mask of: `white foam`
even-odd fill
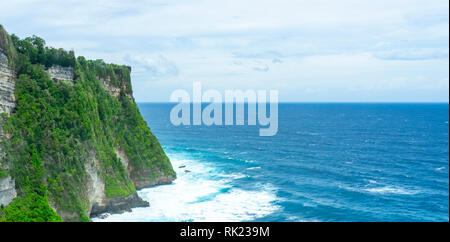
[[[368,188],[363,190],[371,193],[388,194],[392,194],[409,195],[413,195],[418,193],[418,191],[408,190],[401,188],[397,187],[385,186],[384,187]]]
[[[138,191],[139,196],[150,203],[150,207],[146,208],[136,208],[129,212],[121,214],[113,214],[103,219],[96,218],[92,221],[247,221],[266,216],[281,208],[274,203],[277,199],[274,188],[268,184],[259,186],[259,190],[253,190],[249,191],[235,188],[229,183],[247,176],[239,173],[233,174],[223,174],[217,171],[206,163],[193,160],[179,159],[169,155],[178,177],[172,184],[168,185],[159,186]],[[192,171],[188,173],[184,172],[186,170]],[[178,168],[181,166],[186,166],[183,168]]]
[[[232,180],[235,180],[248,177],[247,175],[240,173],[234,173],[230,174],[219,174],[219,176],[226,178],[228,179],[224,179],[221,181],[228,181],[228,182]]]
[[[385,195],[389,194],[406,195],[412,195],[417,194],[421,191],[407,189],[402,187],[389,185],[383,185],[374,180],[366,180],[370,183],[365,186],[365,188],[359,188],[343,185],[339,185],[337,186],[341,188],[349,191],[370,193],[377,194]],[[374,187],[377,183],[378,187]]]
[[[252,170],[261,169],[261,167],[251,167],[247,168],[247,170]]]

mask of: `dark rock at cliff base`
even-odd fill
[[[135,193],[125,197],[115,197],[108,200],[105,204],[101,205],[97,203],[94,203],[91,210],[90,217],[97,217],[104,213],[118,213],[129,212],[132,208],[141,207],[148,207],[151,205],[146,201],[143,200]]]
[[[130,174],[132,175],[132,180],[134,181],[136,189],[138,190],[140,189],[147,188],[159,185],[171,184],[174,179],[175,181],[175,176],[169,175],[165,175],[161,174],[160,176],[155,179],[150,180],[144,177],[150,177],[152,173],[145,173],[141,171],[141,174],[145,174],[138,177],[133,177],[134,173]]]
[[[185,165],[181,165],[181,166],[178,167],[180,168],[185,168],[186,166]]]
[[[98,218],[103,219],[105,219],[110,215],[107,213],[103,214],[102,214],[98,216]]]

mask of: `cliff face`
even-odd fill
[[[0,28],[0,113],[11,114],[15,106],[14,87],[15,89],[15,74],[13,68],[11,67],[7,56],[8,52],[8,47],[10,44],[9,36]],[[7,206],[17,195],[14,179],[11,177],[7,171],[9,166],[0,162],[0,206]],[[7,135],[1,130],[5,119],[0,117],[3,120],[0,120],[0,140],[7,140]],[[3,160],[5,156],[5,152],[2,150],[2,146],[0,144],[0,160]]]
[[[15,182],[9,175],[3,178],[0,178],[0,205],[7,206],[8,204],[12,202],[12,201],[17,195],[15,188]]]
[[[80,57],[76,58],[73,52],[46,47],[43,40],[35,36],[22,40],[13,35],[9,36],[0,25],[0,206],[0,221],[57,221],[61,218],[65,221],[86,221],[90,217],[106,212],[114,213],[149,204],[137,196],[136,189],[172,182],[176,175],[166,155],[140,114],[132,94],[130,77],[131,67],[107,64],[100,60],[91,61]]]
[[[68,81],[73,82],[74,78],[74,72],[73,67],[64,67],[57,65],[53,65],[45,71],[47,72],[47,73],[51,79],[57,80]]]
[[[12,68],[8,64],[8,59],[6,55],[0,50],[0,112],[2,112],[10,114],[12,110],[13,110],[15,106],[14,87],[15,85],[14,80],[15,74]]]

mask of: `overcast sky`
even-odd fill
[[[319,102],[449,102],[449,0],[425,0],[421,1],[387,0],[354,1],[346,0],[315,1],[277,0],[177,0],[154,0],[122,1],[100,0],[78,1],[50,1],[0,0],[0,22],[10,34],[14,33],[21,37],[37,35],[45,39],[48,45],[74,50],[77,55],[132,66],[132,82],[136,101],[169,101],[170,94],[174,89],[185,88],[190,92],[194,81],[200,81],[205,89],[278,89],[280,101]]]

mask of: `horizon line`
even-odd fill
[[[344,101],[340,102],[335,101],[325,102],[317,101],[319,102],[312,102],[304,101],[306,102],[298,101],[282,101],[277,103],[282,104],[449,104],[449,102],[431,101],[404,101],[400,102],[394,101],[383,101],[365,102],[361,101],[349,102]],[[136,101],[136,103],[145,103],[166,104],[170,103],[171,104],[176,104],[181,102],[159,101]],[[256,102],[230,102],[233,103],[258,103]],[[191,104],[196,103],[201,103],[199,102],[186,102]],[[211,102],[200,102],[203,103],[213,103]],[[222,103],[231,103],[229,102],[219,102]],[[269,103],[271,102],[266,102]]]

